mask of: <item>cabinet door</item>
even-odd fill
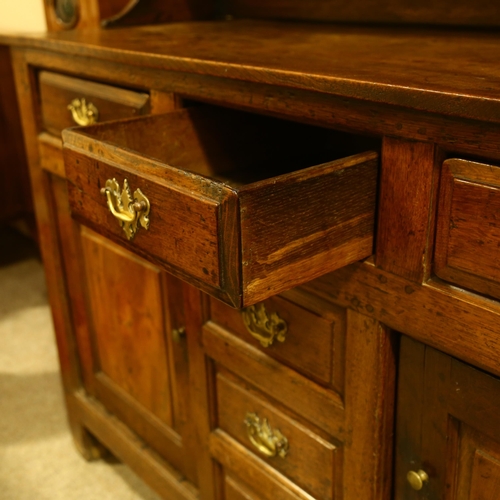
[[[436,499],[445,500],[498,500],[500,496],[500,380],[431,348],[405,337],[401,346],[399,388],[398,393],[396,471],[396,500]],[[422,481],[421,490],[414,489]],[[409,480],[414,482],[413,488]]]
[[[184,314],[182,302],[182,283],[133,253],[124,249],[71,219],[65,181],[54,176],[51,182],[70,302],[72,307],[72,320],[84,386],[87,394],[98,400],[110,414],[116,416],[187,478],[195,482],[194,462],[186,450],[190,434],[188,412],[188,354],[183,336]]]

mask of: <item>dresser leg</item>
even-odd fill
[[[69,424],[70,429],[75,447],[85,460],[92,461],[103,458],[110,453],[93,434],[92,435],[82,422],[82,416],[78,409],[74,396],[66,398],[66,405]]]
[[[88,461],[94,461],[103,458],[107,454],[107,450],[102,445],[93,435],[89,433],[87,429],[81,425],[72,427],[72,435],[75,446],[80,454]]]

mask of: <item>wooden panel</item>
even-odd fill
[[[397,426],[396,487],[396,500],[412,500],[424,497],[451,500],[492,500],[497,498],[500,485],[500,380],[439,352],[403,337],[401,348],[403,356],[400,363],[401,382],[399,387],[400,401]],[[430,478],[424,482],[422,491],[413,491],[406,480],[407,471],[425,470]],[[422,380],[424,385],[413,396],[411,392]],[[408,357],[420,360],[412,365],[404,362]],[[413,399],[421,399],[421,404],[406,404]]]
[[[392,462],[395,389],[396,354],[393,333],[387,327],[375,320],[357,312],[347,310],[346,330],[345,407],[346,437],[344,447],[342,490],[336,492],[340,498],[342,491],[344,500],[369,499],[384,500],[391,497],[393,466]]]
[[[94,323],[94,339],[97,348],[99,368],[126,392],[168,425],[172,425],[172,407],[169,370],[165,340],[165,320],[163,314],[162,289],[159,272],[156,268],[88,231],[83,231],[82,240],[90,302]]]
[[[234,309],[216,300],[211,300],[211,320],[227,329],[249,344],[263,351],[268,355],[325,385],[330,386],[340,393],[343,389],[342,380],[343,351],[342,346],[343,339],[344,315],[342,310],[338,309],[314,296],[303,293],[297,290],[293,290],[287,296],[288,300],[278,296],[273,297],[258,305],[257,312],[263,307],[268,315],[276,314],[286,324],[286,334],[283,343],[276,339],[271,345],[265,347],[255,338],[251,335],[245,324],[242,311]]]
[[[0,222],[29,214],[32,210],[30,183],[22,133],[10,55],[8,47],[0,46],[0,146]]]
[[[357,0],[349,2],[344,2],[340,0],[314,0],[306,2],[299,0],[225,0],[228,12],[236,16],[281,19],[300,19],[341,22],[370,23],[402,23],[458,25],[481,25],[485,26],[500,25],[500,16],[494,0],[482,0],[472,3],[468,0],[442,0],[438,1],[426,0],[421,1],[416,4],[408,0]]]
[[[395,458],[395,476],[396,490],[400,491],[404,490],[408,491],[406,483],[406,475],[409,466],[417,470],[421,463],[421,451],[422,419],[424,400],[424,394],[426,389],[422,367],[425,359],[425,346],[404,336],[403,341],[403,347],[400,351],[399,363],[402,368],[398,374],[398,394],[397,415],[398,431],[397,435],[398,445],[398,454]],[[406,344],[411,344],[411,348],[405,348]]]
[[[40,156],[40,164],[41,168],[61,178],[65,178],[65,168],[62,153],[62,142],[60,138],[54,137],[53,135],[43,132],[38,137]]]
[[[334,495],[334,483],[337,472],[339,457],[336,445],[326,440],[275,407],[253,388],[243,385],[227,373],[218,373],[217,386],[218,426],[229,435],[241,443],[267,463],[290,479],[314,497],[325,499],[331,499]],[[286,456],[267,457],[258,451],[248,438],[245,420],[249,413],[254,413],[262,420],[267,419],[272,430],[279,430],[288,441],[289,450]]]
[[[321,167],[283,176],[242,189],[240,196],[243,292],[243,302],[246,306],[262,300],[273,294],[279,293],[372,254],[378,165],[376,153],[368,153],[326,164]],[[293,221],[293,224],[283,224],[284,220]]]
[[[102,122],[144,114],[149,111],[149,98],[147,94],[123,89],[50,72],[42,71],[39,76],[42,122],[44,129],[57,136],[65,128],[77,125],[73,118],[68,106],[75,99],[85,98],[87,103],[91,102],[98,110],[98,121]]]
[[[383,142],[382,157],[381,187],[379,205],[379,214],[376,250],[376,264],[385,270],[417,282],[423,280],[427,256],[427,250],[433,204],[433,193],[432,189],[435,178],[435,152],[432,144],[405,141],[386,137]]]
[[[471,500],[494,500],[498,498],[498,493],[500,490],[500,459],[491,457],[485,452],[476,450],[474,456],[473,471],[471,485]]]
[[[257,349],[248,345],[218,326],[209,322],[203,328],[203,343],[206,353],[213,359],[223,364],[248,382],[254,384],[270,396],[316,424],[330,434],[342,439],[345,433],[344,410],[342,399],[335,393],[315,384],[305,377],[297,373],[271,358]]]
[[[461,160],[452,159],[445,162],[443,167],[436,239],[435,272],[441,278],[469,289],[495,297],[500,299],[500,261],[499,257],[500,237],[500,223],[497,216],[500,211],[500,167]]]

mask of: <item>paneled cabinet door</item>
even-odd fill
[[[67,287],[72,308],[73,324],[84,386],[87,394],[98,400],[108,412],[116,416],[173,466],[192,482],[196,482],[193,461],[187,451],[189,438],[188,398],[188,358],[184,335],[184,312],[182,304],[182,283],[143,259],[72,220],[69,210],[65,181],[53,176],[51,183],[66,274]]]
[[[431,348],[403,336],[401,348],[398,396],[396,468],[396,500],[415,500],[419,499],[440,500],[498,500],[500,496],[500,380]]]

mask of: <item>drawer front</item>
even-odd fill
[[[145,93],[137,92],[54,73],[41,71],[39,77],[42,125],[43,129],[55,135],[59,135],[63,129],[80,125],[86,125],[94,123],[120,119],[144,114],[149,111],[149,96]],[[81,100],[85,99],[86,109]]]
[[[245,460],[242,471],[246,480],[242,480],[235,475],[225,470],[224,477],[224,500],[313,500],[311,496],[301,490],[297,487],[294,488],[290,483],[284,484],[277,478],[262,471],[257,464],[250,464]],[[248,473],[252,466],[256,466],[256,471]],[[231,466],[227,468],[230,470]]]
[[[250,489],[244,486],[237,480],[225,474],[224,489],[225,494],[224,498],[227,500],[253,500],[257,498],[255,494],[249,490]]]
[[[367,256],[372,253],[376,197],[377,157],[376,152],[366,152],[318,164],[314,163],[340,154],[343,144],[332,131],[234,111],[208,107],[182,110],[171,113],[64,131],[65,163],[72,211],[81,222],[164,265],[170,272],[235,307],[248,306]],[[125,216],[134,218],[143,202],[131,194],[138,188],[148,199],[149,222],[144,225],[138,215],[135,219],[138,230],[132,233],[121,230],[125,225],[110,214],[123,199],[126,179],[131,189]],[[112,201],[102,191],[115,178],[117,187],[106,191],[116,193]]]
[[[337,464],[337,450],[336,446],[286,413],[277,408],[261,394],[249,387],[227,372],[218,372],[217,380],[218,427],[222,432],[242,445],[257,456],[268,465],[283,475],[315,498],[328,499],[333,498],[334,490],[334,474]]]
[[[213,287],[219,287],[221,276],[219,265],[219,247],[218,234],[219,214],[223,207],[223,200],[201,196],[194,190],[179,190],[177,179],[159,178],[147,172],[128,172],[112,164],[97,160],[87,156],[79,156],[68,162],[68,157],[72,153],[65,150],[65,164],[76,166],[67,170],[67,178],[73,180],[68,186],[73,215],[84,224],[120,243],[129,249],[157,263],[182,278],[187,272],[191,283],[198,287],[202,281]],[[101,191],[108,181],[112,179],[118,180],[120,197],[125,191],[127,182],[132,198],[137,189],[146,196],[151,206],[147,230],[138,222],[136,234],[129,240],[124,233],[124,225],[110,212],[106,195]],[[118,197],[112,202],[117,203]]]
[[[435,271],[440,278],[474,291],[500,299],[500,167],[457,159],[451,159],[444,162],[441,185],[436,242]]]
[[[233,334],[277,360],[321,384],[340,391],[342,383],[342,332],[344,321],[344,312],[314,296],[299,289],[295,289],[284,296],[276,296],[256,305],[240,310],[233,309],[217,300],[212,300],[210,316],[212,321],[228,330]]]

